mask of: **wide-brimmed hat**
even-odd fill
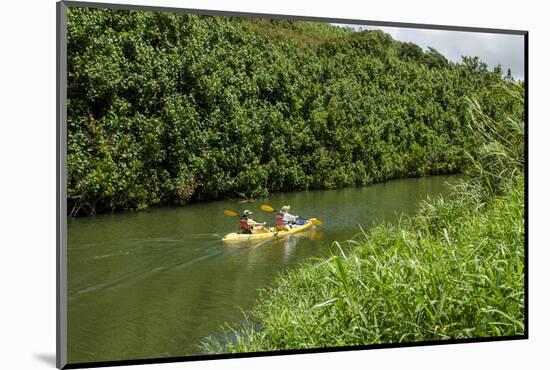
[[[245,210],[243,213],[243,215],[247,216],[252,214],[253,212],[249,210]]]
[[[281,208],[281,212],[285,212],[290,210],[291,209],[290,205],[286,205],[282,207]]]

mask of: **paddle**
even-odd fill
[[[274,208],[268,205],[264,204],[260,206],[261,209],[266,212],[273,212],[274,210]],[[316,218],[311,218],[313,219],[308,219],[316,226],[320,226],[322,223],[322,221],[321,221]]]
[[[274,210],[271,206],[264,204],[259,207],[264,211],[269,212],[273,212]]]
[[[223,213],[227,216],[231,217],[235,217],[239,215],[235,212],[230,210],[224,210]]]

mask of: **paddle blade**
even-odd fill
[[[314,219],[310,219],[310,220],[314,226],[319,226],[323,223],[321,221],[316,218],[312,218]]]
[[[236,212],[228,210],[224,210],[224,214],[227,216],[234,217],[238,215]]]
[[[273,212],[274,210],[271,206],[267,205],[263,204],[265,205],[261,205],[260,208],[264,211],[269,212]]]

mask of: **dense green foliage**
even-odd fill
[[[513,110],[501,120],[495,120],[475,101],[471,101],[471,129],[479,138],[479,145],[471,155],[468,167],[469,179],[454,187],[454,194],[448,201],[441,198],[424,201],[416,217],[402,219],[399,225],[383,225],[362,233],[345,248],[336,243],[336,253],[329,258],[311,262],[280,277],[275,288],[264,291],[258,304],[246,321],[256,325],[230,329],[225,341],[211,340],[203,345],[211,352],[243,352],[365,344],[421,341],[441,339],[520,335],[524,333],[524,129],[522,109]],[[501,94],[518,100],[518,108],[523,105],[523,88],[511,82],[498,90],[492,90],[497,101]]]
[[[289,189],[328,188],[367,184],[397,177],[449,173],[460,171],[467,159],[464,149],[475,141],[465,123],[468,118],[466,96],[476,96],[483,104],[489,97],[484,90],[500,80],[500,72],[491,72],[476,58],[465,58],[462,64],[452,64],[434,49],[423,51],[414,44],[398,42],[380,31],[358,32],[325,24],[199,16],[195,15],[78,8],[70,7],[68,17],[68,209],[73,215],[231,197],[241,194],[249,198]],[[492,115],[502,114],[504,105],[494,105]]]

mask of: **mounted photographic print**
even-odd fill
[[[442,344],[526,338],[526,136],[527,32],[437,26],[104,4],[60,2],[58,12],[58,367],[66,368],[329,351]]]

